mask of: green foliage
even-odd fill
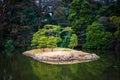
[[[116,31],[115,32],[114,34],[116,38],[120,38],[120,30]]]
[[[41,37],[47,37],[47,47],[52,48],[56,47],[57,46],[64,47],[68,48],[68,46],[70,42],[71,37],[73,30],[72,31],[71,27],[60,28],[62,27],[60,26],[48,24],[46,25],[41,29],[40,29],[34,34],[31,42],[31,46],[38,46],[38,48],[42,48],[43,46],[40,45],[44,43],[41,43],[42,42]],[[75,47],[77,42],[76,42],[72,48]],[[44,46],[46,47],[45,44]],[[44,42],[44,40],[42,41]],[[46,43],[46,40],[45,41]]]
[[[88,0],[73,0],[70,6],[71,10],[70,9],[69,19],[71,23],[71,25],[74,31],[78,36],[79,40],[79,42],[84,43],[85,41],[86,36],[85,33],[87,26],[93,22],[96,18],[96,14],[95,16],[92,12],[91,6],[89,2],[86,1]]]
[[[71,36],[71,32],[67,32],[66,35],[64,35],[61,45],[61,47],[63,47],[68,48],[68,47],[70,40]]]
[[[0,38],[2,38],[2,45],[1,45],[3,48],[4,44],[3,46],[4,42],[6,44],[7,39],[11,38],[9,39],[13,40],[13,44],[14,42],[13,46],[14,46],[26,49],[28,48],[30,44],[31,38],[33,31],[36,31],[37,27],[35,26],[39,25],[35,23],[38,21],[37,15],[38,16],[36,12],[37,12],[33,5],[30,4],[32,4],[31,0],[6,0],[2,2],[1,9],[2,10],[4,10],[2,7],[6,6],[6,8],[4,8],[6,9],[4,13],[1,13],[2,16],[0,17],[3,18],[1,22],[0,20],[0,24],[1,24],[0,27],[1,25],[0,32]],[[1,23],[2,21],[2,24]]]
[[[41,29],[40,29],[34,34],[31,42],[31,46],[37,46],[37,48],[48,48],[46,47],[51,48],[52,48],[52,49],[58,46],[58,44],[59,46],[62,41],[61,36],[60,38],[61,27],[60,26],[47,24],[48,25],[46,25]]]
[[[74,31],[70,28],[72,27],[66,27],[61,31],[64,32],[72,32]]]
[[[45,32],[45,30],[44,29],[40,29],[35,33],[34,32],[33,37],[31,42],[31,46],[36,46],[38,43],[39,38],[42,36],[44,36]]]
[[[90,8],[90,4],[85,0],[73,0],[73,2],[71,4],[71,9],[69,17],[70,20],[73,28],[74,29],[77,31],[78,31],[78,28],[80,30],[85,28],[87,24],[89,24],[91,21],[93,15],[91,15],[92,13]]]
[[[57,46],[57,41],[55,37],[51,36],[48,38],[47,45],[47,47],[50,48],[52,48],[52,50],[52,52],[54,47],[55,49]]]
[[[84,48],[90,48],[101,49],[108,48],[106,45],[107,41],[108,42],[112,35],[110,32],[106,32],[103,25],[100,24],[96,22],[92,23],[94,24],[88,26],[87,29],[86,36],[87,34],[86,42],[84,46]]]
[[[13,42],[13,40],[7,40],[4,45],[5,49],[5,51],[7,54],[5,55],[9,56],[12,55],[12,51],[13,52],[15,48]]]
[[[68,46],[68,47],[72,48],[72,49],[78,45],[78,38],[76,34],[72,34],[71,39],[70,37],[70,42]]]
[[[32,30],[32,31],[36,31],[36,25],[38,25],[34,23],[36,23],[38,19],[36,15],[36,13],[34,9],[29,7],[24,7],[23,11],[22,11],[21,15],[26,15],[23,17],[24,19],[20,21],[22,21],[22,25],[30,25]]]
[[[60,46],[62,41],[62,38],[60,37],[55,37],[57,42],[57,46]]]
[[[47,45],[48,38],[44,36],[41,36],[38,41],[38,45],[37,48],[43,48],[43,51],[45,47],[46,49]]]
[[[45,32],[44,35],[49,36],[57,36],[55,37],[59,36],[59,33],[61,29],[61,26],[48,24],[43,27],[43,28]]]
[[[120,0],[116,0],[116,2],[114,3],[112,3],[108,5],[102,5],[101,10],[100,8],[99,12],[101,16],[105,16],[109,17],[113,16],[117,15],[115,16],[120,16],[120,9],[119,8],[120,4]]]
[[[60,26],[47,24],[48,25],[46,25],[41,29],[40,29],[34,34],[33,35],[32,41],[31,42],[31,46],[35,46],[39,44],[40,43],[38,43],[41,36],[47,36],[45,37],[53,36],[58,39],[57,40],[59,43],[61,40],[62,39],[58,36],[60,36],[60,32],[61,28]]]
[[[106,11],[106,10],[111,6],[102,6],[99,11],[99,15],[102,15],[111,14]]]
[[[115,24],[116,30],[114,33],[114,34],[116,38],[120,38],[120,17],[114,16],[113,16],[109,19]]]

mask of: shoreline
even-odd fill
[[[52,64],[58,65],[69,64],[74,64],[86,62],[92,61],[90,60],[83,61],[75,60],[73,61],[64,61],[60,62],[62,61],[58,62],[54,62],[46,61],[42,61],[43,63]]]

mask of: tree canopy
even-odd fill
[[[100,49],[103,49],[108,48],[107,44],[112,35],[110,32],[106,32],[104,26],[103,25],[96,22],[92,23],[94,24],[88,26],[87,28],[86,35],[86,44],[83,46],[86,48]]]

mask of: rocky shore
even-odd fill
[[[45,52],[35,53],[32,51],[27,51],[23,53],[24,55],[32,57],[32,58],[41,62],[43,62],[51,64],[69,64],[78,63],[91,61],[99,59],[100,57],[95,54],[92,54],[81,51],[74,50],[70,49],[72,50],[66,50],[58,49],[60,50],[56,50],[52,52],[52,51]]]

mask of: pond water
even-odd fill
[[[110,51],[88,51],[92,53],[93,52],[97,54],[101,57],[99,60],[83,63],[76,64],[64,65],[52,65],[39,62],[32,59],[21,54],[18,55],[18,54],[11,57],[8,57],[0,56],[0,80],[120,80],[120,56],[119,52],[118,54],[114,52]]]

